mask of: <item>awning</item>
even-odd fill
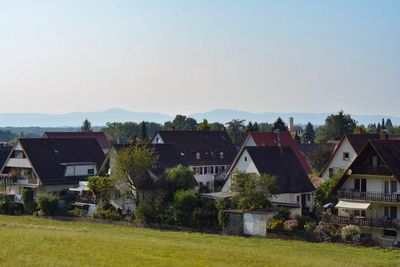
[[[212,193],[206,193],[201,195],[201,197],[209,199],[214,199],[214,200],[227,198],[235,196],[238,193],[232,192],[214,192]]]
[[[343,201],[339,201],[337,205],[334,207],[339,208],[353,209],[358,210],[364,210],[368,209],[371,204],[372,203],[361,202],[363,203],[359,202]]]

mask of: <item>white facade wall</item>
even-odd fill
[[[221,191],[224,192],[231,192],[232,180],[232,175],[237,172],[259,174],[259,173],[247,150],[244,150],[236,163],[233,167],[229,175],[227,180],[224,185]]]
[[[356,152],[355,151],[346,137],[341,143],[339,147],[336,149],[332,158],[328,165],[324,171],[320,176],[324,179],[329,179],[329,169],[334,169],[334,172],[336,172],[340,170],[340,169],[345,170],[347,169],[357,156]],[[345,153],[349,153],[349,160],[344,160],[343,158],[343,154]]]
[[[157,133],[151,141],[151,144],[164,144],[164,142],[161,137],[159,133]]]
[[[9,158],[6,163],[5,165],[6,167],[19,168],[32,168],[32,167],[28,159],[26,158],[19,159],[15,158]]]

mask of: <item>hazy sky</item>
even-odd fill
[[[134,111],[148,111],[172,114],[179,113],[189,114],[219,108],[231,108],[254,112],[272,111],[283,112],[333,112],[341,109],[354,114],[377,114],[400,115],[400,1],[352,1],[348,0],[326,1],[252,1],[190,0],[174,1],[105,1],[95,0],[35,1],[0,1],[0,112],[28,112],[61,113],[77,111],[97,111],[112,108],[122,108]]]

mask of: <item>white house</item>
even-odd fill
[[[82,180],[86,180],[88,176],[96,175],[100,166],[104,160],[104,155],[103,151],[95,139],[56,139],[34,138],[20,138],[16,143],[1,169],[1,175],[7,185],[5,190],[7,194],[15,195],[16,200],[21,200],[21,193],[24,188],[33,190],[34,198],[37,194],[48,193],[64,194],[72,185],[76,185]]]
[[[256,147],[244,147],[232,165],[228,173],[228,177],[222,189],[222,192],[232,192],[232,182],[236,173],[246,173],[259,175],[262,174],[268,174],[276,177],[276,185],[280,193],[273,197],[272,202],[276,205],[291,207],[299,207],[303,213],[312,211],[313,207],[312,193],[315,189],[295,154],[290,146],[262,146]]]
[[[346,171],[339,181],[332,193],[338,196],[339,201],[336,207],[338,210],[338,216],[333,217],[335,223],[344,225],[351,224],[360,226],[363,232],[370,233],[384,245],[388,245],[392,244],[394,240],[399,239],[400,227],[400,140],[370,140]]]
[[[332,177],[336,172],[346,170],[357,156],[369,140],[379,139],[381,135],[377,134],[347,134],[349,135],[344,135],[334,152],[329,161],[329,162],[320,175],[324,179],[328,179]]]

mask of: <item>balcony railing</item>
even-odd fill
[[[400,194],[394,193],[390,193],[368,192],[362,192],[342,191],[338,191],[338,195],[339,199],[358,200],[376,202],[396,203],[400,203]]]
[[[17,184],[29,184],[36,185],[38,182],[37,178],[31,177],[26,177],[28,178],[22,177],[15,177],[17,178],[13,178],[13,182]]]
[[[367,227],[387,228],[400,229],[400,221],[396,219],[379,219],[373,218],[355,217],[335,216],[331,216],[331,220],[326,222],[334,223],[332,224],[346,225],[350,224],[355,225]]]

